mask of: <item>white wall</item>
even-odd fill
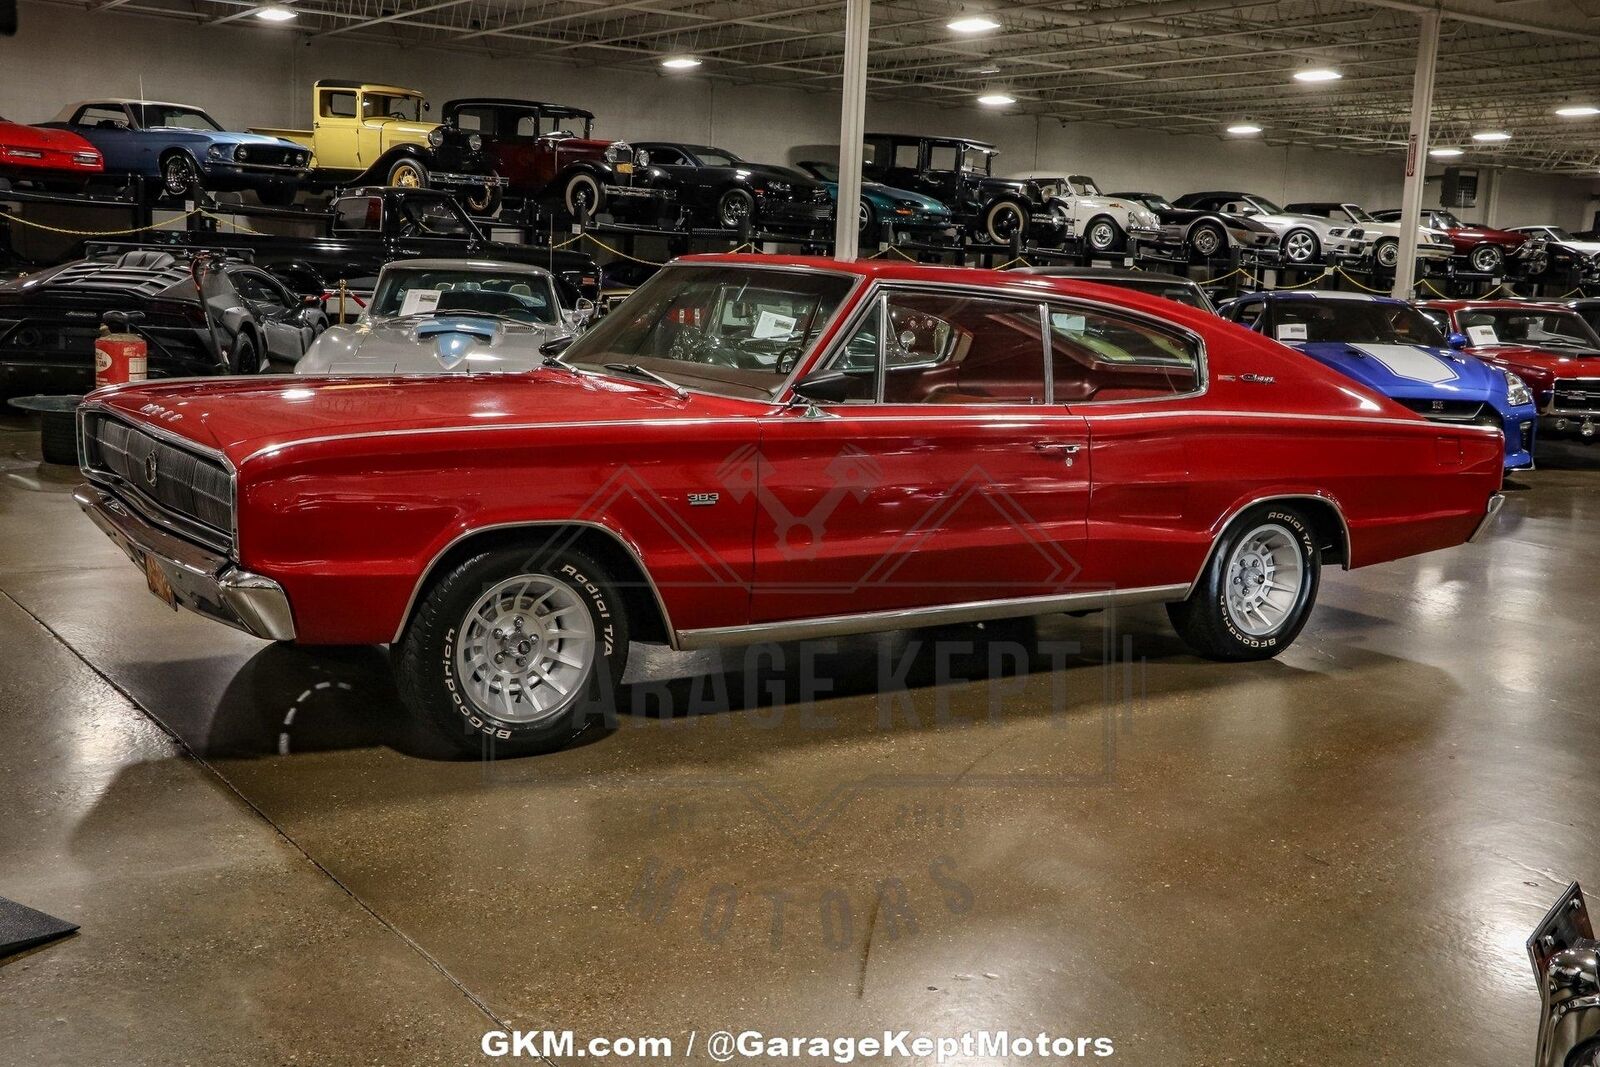
[[[201,28],[170,20],[107,13],[94,15],[24,0],[18,37],[0,40],[0,115],[23,122],[46,121],[70,101],[95,96],[139,96],[199,103],[228,126],[309,126],[310,84],[319,77],[392,81],[425,90],[436,105],[453,96],[494,95],[556,100],[594,110],[601,135],[715,142],[750,158],[786,162],[836,149],[839,103],[833,93],[757,88],[704,77],[609,71],[450,50],[357,43],[342,35],[308,43],[283,28],[240,25]],[[1335,199],[1356,201],[1374,209],[1399,205],[1402,157],[1364,156],[1212,137],[1176,136],[960,108],[868,102],[868,130],[962,134],[1000,145],[1002,170],[1010,174],[1076,172],[1092,174],[1106,189],[1134,188],[1174,195],[1206,188],[1243,188],[1282,202]],[[1498,173],[1499,193],[1480,195],[1478,208],[1462,216],[1501,225],[1541,223],[1587,228],[1596,190],[1594,181],[1509,171]]]

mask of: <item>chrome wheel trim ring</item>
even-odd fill
[[[751,207],[749,203],[743,196],[731,193],[725,195],[721,203],[720,210],[721,219],[725,227],[736,228],[739,223],[751,216]]]
[[[1199,255],[1208,257],[1216,253],[1221,244],[1218,233],[1213,227],[1203,226],[1196,230],[1192,242],[1193,247]]]
[[[593,672],[597,646],[594,625],[587,606],[576,591],[560,580],[544,574],[522,574],[503,580],[481,594],[460,621],[454,656],[458,685],[480,710],[500,721],[525,725],[546,722],[566,712],[582,695]]]
[[[1491,246],[1481,246],[1472,253],[1471,262],[1474,268],[1481,272],[1487,273],[1492,271],[1500,265],[1500,256],[1497,249]]]
[[[1379,264],[1386,267],[1392,267],[1397,265],[1399,257],[1398,245],[1386,242],[1378,248],[1377,257]]]
[[[181,156],[175,156],[168,160],[164,168],[164,179],[166,188],[169,193],[175,195],[187,192],[191,184],[188,165]]]
[[[1290,235],[1285,242],[1285,254],[1292,262],[1305,262],[1311,260],[1314,249],[1314,242],[1311,235],[1301,230]]]
[[[1021,231],[1024,221],[1021,210],[1013,203],[1003,202],[990,210],[988,227],[990,236],[1000,241],[1008,240],[1012,235]]]
[[[866,201],[862,200],[858,207],[858,227],[862,232],[866,231],[870,224],[871,216],[871,209]]]
[[[1268,637],[1280,631],[1290,620],[1307,577],[1307,569],[1298,538],[1291,530],[1277,523],[1265,523],[1248,532],[1230,554],[1224,574],[1224,599],[1229,620],[1235,628],[1252,637]]]
[[[1091,227],[1089,233],[1089,241],[1091,246],[1098,251],[1108,250],[1115,242],[1115,232],[1113,227],[1110,223],[1102,221]]]

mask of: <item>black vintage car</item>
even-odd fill
[[[833,218],[832,196],[825,186],[797,170],[775,165],[749,162],[724,149],[682,142],[636,142],[634,148],[647,154],[650,169],[677,191],[679,203],[692,221],[735,230],[747,221],[756,229],[808,232],[831,226]]]
[[[313,236],[293,237],[251,233],[197,233],[157,231],[151,240],[181,245],[201,244],[249,251],[254,263],[267,269],[301,293],[370,292],[383,265],[391,260],[410,258],[484,258],[543,266],[554,275],[562,303],[571,309],[580,297],[597,301],[599,274],[593,256],[573,250],[553,250],[546,246],[491,241],[451,195],[439,190],[365,186],[335,199],[321,233]]]
[[[993,162],[999,150],[991,144],[967,138],[872,133],[866,134],[863,176],[870,181],[927,195],[947,205],[963,229],[976,239],[1006,244],[1016,233],[1033,242],[1056,243],[1064,236],[1058,220],[1050,211],[1040,185],[1029,179],[1006,179],[992,176]]]
[[[1162,229],[1159,245],[1201,260],[1226,255],[1230,249],[1270,249],[1276,247],[1279,238],[1274,230],[1249,218],[1201,209],[1176,207],[1160,194],[1148,192],[1117,192],[1109,195],[1136,201],[1157,215]]]
[[[297,362],[328,323],[318,301],[309,301],[248,260],[219,250],[91,244],[87,257],[0,285],[0,390],[12,394],[22,391],[86,391],[93,387],[95,368],[94,341],[107,311],[131,315],[132,329],[148,343],[148,375],[153,378],[261,372],[274,363],[287,366]]]

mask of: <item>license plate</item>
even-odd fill
[[[169,606],[176,610],[177,606],[175,594],[165,573],[153,557],[146,555],[144,559],[144,567],[148,586],[151,592]]]
[[[634,169],[633,164],[624,162],[616,164],[616,171],[620,174],[632,174]]]

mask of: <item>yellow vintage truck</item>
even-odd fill
[[[325,188],[369,184],[415,188],[438,188],[453,192],[472,215],[492,215],[500,202],[503,180],[493,174],[478,134],[462,130],[453,123],[435,123],[424,117],[432,108],[420,91],[397,86],[338,80],[320,80],[313,85],[312,130],[256,128],[252,131],[293,141],[312,149],[311,172],[306,184]]]

